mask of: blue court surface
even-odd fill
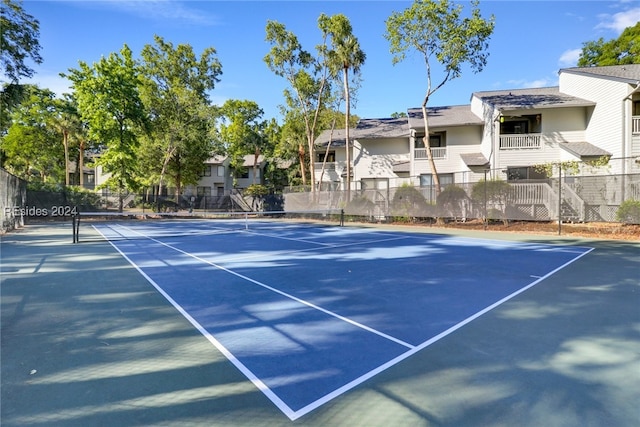
[[[421,350],[497,306],[538,283],[589,252],[591,248],[497,241],[418,233],[387,232],[369,228],[300,226],[287,224],[265,229],[229,230],[218,226],[219,222],[177,220],[160,222],[123,222],[95,226],[129,262],[290,419],[298,418]]]

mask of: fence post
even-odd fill
[[[558,181],[559,185],[558,192],[558,235],[561,235],[562,231],[562,165],[560,162],[558,165]]]

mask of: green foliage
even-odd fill
[[[506,222],[503,210],[507,206],[511,196],[511,187],[508,182],[498,179],[493,179],[488,181],[481,180],[472,186],[471,197],[477,210],[484,211],[486,208],[486,220],[502,220]]]
[[[10,118],[11,125],[1,141],[0,146],[5,156],[4,165],[9,171],[22,178],[28,180],[34,179],[44,182],[51,180],[58,182],[64,181],[64,152],[60,143],[62,139],[61,134],[53,127],[48,125],[52,122],[55,112],[55,94],[49,90],[30,85],[24,87],[24,93],[22,101],[13,108]]]
[[[543,164],[533,165],[536,172],[543,174],[548,178],[553,176],[554,172],[561,170],[564,175],[576,175],[580,173],[582,166],[588,166],[594,168],[600,168],[608,165],[611,156],[601,156],[599,158],[582,162],[578,161],[548,162]]]
[[[252,197],[263,197],[270,193],[267,187],[263,185],[259,184],[253,184],[249,186],[242,192],[246,195]]]
[[[454,185],[449,185],[437,196],[437,205],[441,213],[445,213],[450,217],[460,217],[464,215],[465,204],[469,199],[464,189]]]
[[[337,14],[330,17],[323,13],[317,21],[325,39],[330,38],[330,49],[323,52],[334,80],[342,73],[343,92],[342,96],[345,101],[345,122],[344,127],[345,131],[346,173],[346,186],[348,199],[351,186],[351,169],[350,126],[350,111],[351,95],[349,71],[356,78],[366,59],[366,55],[361,48],[358,40],[353,34],[353,30],[350,22],[344,14]]]
[[[497,179],[492,179],[487,181],[482,180],[474,184],[472,188],[471,197],[473,201],[479,204],[484,204],[486,198],[487,203],[503,203],[507,201],[510,195],[511,187],[509,183],[503,180]]]
[[[425,216],[428,211],[428,205],[425,198],[419,190],[409,185],[404,185],[395,191],[392,203],[391,214],[395,217],[415,218],[416,217]]]
[[[3,75],[7,76],[12,83],[18,83],[21,77],[33,77],[34,71],[24,62],[27,58],[38,64],[42,63],[43,59],[40,55],[39,32],[39,21],[24,11],[20,2],[12,0],[2,0],[0,19],[0,60]]]
[[[268,20],[266,28],[266,40],[271,46],[269,53],[264,58],[266,65],[275,75],[285,78],[290,87],[284,90],[286,109],[282,109],[285,116],[284,129],[280,143],[281,147],[276,151],[290,153],[289,159],[296,158],[300,172],[299,176],[302,180],[302,185],[307,185],[307,179],[315,173],[312,158],[314,151],[314,143],[316,135],[320,132],[320,114],[324,109],[331,91],[330,78],[330,70],[327,54],[327,34],[323,34],[322,43],[317,47],[318,57],[314,56],[303,48],[296,35],[279,22]],[[287,125],[292,120],[291,126]]]
[[[389,42],[394,64],[404,61],[410,51],[420,52],[428,66],[430,58],[435,58],[444,68],[444,79],[433,88],[428,87],[428,96],[449,80],[457,78],[461,75],[463,64],[468,63],[475,72],[480,72],[486,64],[488,55],[488,41],[494,29],[494,20],[493,16],[487,21],[480,16],[479,1],[471,1],[471,17],[461,18],[462,6],[451,3],[447,0],[436,1],[430,0],[415,0],[411,6],[402,12],[395,12],[387,19],[385,37]],[[431,67],[427,67],[430,82]]]
[[[616,218],[619,222],[629,224],[640,224],[640,200],[625,200],[618,209],[616,213]]]
[[[153,45],[145,45],[141,54],[142,60],[140,64],[141,80],[140,95],[150,119],[142,140],[141,159],[147,180],[146,185],[164,185],[165,180],[174,186],[179,194],[183,185],[196,184],[200,178],[203,163],[212,155],[214,148],[210,136],[214,127],[213,119],[215,113],[209,104],[208,91],[214,89],[222,72],[220,63],[213,48],[206,48],[198,58],[189,44],[182,44],[175,46],[156,35]]]
[[[583,47],[577,64],[579,67],[636,64],[640,63],[640,25],[640,21],[633,26],[627,27],[618,38],[605,41],[602,37],[596,41],[590,41],[583,43]]]
[[[371,216],[375,208],[375,204],[369,199],[365,196],[354,197],[344,208],[344,212],[349,215],[360,215]]]
[[[81,116],[88,125],[90,138],[105,144],[106,149],[96,162],[112,175],[107,182],[108,186],[117,188],[120,195],[126,189],[135,190],[140,186],[139,177],[137,149],[139,145],[138,133],[145,123],[145,110],[139,94],[139,68],[133,59],[131,50],[125,45],[119,54],[113,53],[90,66],[80,60],[79,69],[71,69],[68,78],[72,82]],[[119,210],[123,209],[121,196]]]
[[[103,202],[100,196],[96,193],[92,191],[75,187],[61,187],[59,184],[45,183],[34,181],[27,184],[27,205],[49,209],[55,206],[62,206],[77,207],[79,212],[86,211],[94,211],[99,210]]]
[[[494,17],[486,20],[481,17],[478,0],[472,0],[470,4],[472,8],[470,17],[461,17],[462,6],[451,3],[447,0],[436,1],[432,0],[414,0],[413,5],[401,12],[394,12],[386,21],[386,30],[384,37],[388,40],[394,65],[402,61],[413,52],[419,52],[423,57],[426,67],[427,86],[422,104],[426,152],[430,153],[431,148],[429,144],[429,128],[426,108],[431,95],[450,81],[461,76],[463,64],[468,64],[474,73],[482,71],[488,59],[488,41],[494,29]],[[440,192],[440,183],[435,162],[430,154],[429,162],[437,192]],[[442,78],[433,78],[431,71],[435,69],[433,59],[443,67]]]

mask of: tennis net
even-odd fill
[[[72,217],[73,243],[98,239],[102,240],[158,239],[169,237],[212,235],[226,233],[290,230],[303,227],[344,226],[344,214],[342,210],[329,210],[295,211],[190,213],[184,212],[156,213],[130,211],[126,212],[80,212]]]

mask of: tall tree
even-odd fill
[[[64,150],[65,176],[65,187],[70,184],[70,147],[73,142],[82,139],[81,134],[83,131],[81,122],[74,99],[70,95],[66,95],[63,99],[55,99],[53,102],[53,112],[48,125],[57,130],[61,137],[61,142]],[[82,174],[82,166],[79,173]]]
[[[343,93],[345,104],[345,138],[346,160],[346,187],[347,201],[350,201],[351,181],[351,159],[350,136],[350,116],[351,96],[349,84],[350,79],[349,74],[350,69],[354,75],[358,75],[362,66],[365,62],[366,56],[353,32],[351,24],[347,17],[342,14],[338,14],[330,17],[322,13],[318,21],[320,27],[324,34],[328,35],[330,39],[330,49],[327,53],[330,68],[334,76],[338,73],[342,73]]]
[[[24,85],[25,93],[24,100],[11,111],[11,124],[6,135],[0,140],[0,146],[6,158],[4,162],[6,168],[16,175],[26,179],[36,178],[43,182],[51,181],[58,183],[63,176],[59,166],[62,162],[63,154],[60,143],[60,134],[50,124],[55,114],[55,94],[47,89],[41,89],[36,86]]]
[[[144,138],[143,159],[151,169],[149,175],[158,179],[157,184],[162,187],[166,176],[175,187],[176,198],[182,193],[183,185],[196,184],[199,180],[203,164],[212,154],[213,147],[210,135],[213,114],[208,97],[208,91],[213,90],[223,70],[213,47],[206,48],[198,58],[189,44],[182,44],[175,46],[156,35],[154,45],[146,45],[142,51],[142,82],[141,95],[151,119],[150,134]]]
[[[324,102],[329,90],[329,84],[330,72],[327,59],[325,55],[327,34],[324,34],[319,50],[319,57],[315,58],[307,51],[303,49],[296,35],[286,29],[284,25],[275,21],[268,21],[266,28],[266,39],[272,46],[269,53],[263,58],[268,68],[278,76],[286,79],[291,89],[284,92],[288,109],[297,110],[296,117],[301,117],[304,123],[307,145],[305,154],[303,145],[299,145],[299,159],[309,158],[309,172],[312,184],[311,189],[315,192],[315,173],[313,159],[314,144],[315,136],[318,131],[320,113],[324,107]],[[303,185],[307,185],[307,174],[304,168],[304,163],[300,163]]]
[[[31,15],[25,12],[22,6],[22,1],[3,0],[0,4],[0,59],[1,73],[8,80],[0,79],[0,133],[4,134],[11,124],[9,120],[11,110],[19,104],[27,94],[24,87],[19,84],[20,78],[33,76],[34,71],[28,63],[29,58],[35,64],[43,63],[43,59],[40,54],[39,33],[39,22]]]
[[[624,65],[629,64],[640,64],[640,21],[633,26],[627,27],[618,38],[605,41],[602,37],[596,41],[589,41],[584,43],[577,65],[581,67],[594,66]]]
[[[0,59],[3,74],[8,77],[11,83],[17,84],[21,77],[32,77],[35,71],[25,62],[29,59],[39,65],[43,60],[40,55],[39,32],[39,22],[31,15],[25,12],[22,6],[22,1],[2,0],[0,19]]]
[[[253,184],[256,184],[258,161],[261,154],[273,151],[274,141],[270,136],[273,132],[273,123],[261,120],[264,113],[255,101],[241,100],[227,100],[221,108],[224,121],[220,127],[222,140],[228,144],[227,150],[232,158],[232,166],[237,170],[242,169],[244,155],[253,155]]]
[[[139,68],[132,56],[131,50],[126,44],[119,53],[113,53],[90,66],[81,60],[78,69],[70,69],[67,77],[72,83],[81,116],[88,124],[90,138],[101,143],[106,147],[96,163],[102,166],[106,172],[111,174],[107,181],[107,186],[117,189],[119,197],[118,211],[123,211],[123,202],[126,189],[135,191],[139,188],[138,175],[137,149],[139,145],[138,135],[146,120],[144,107],[139,94]]]
[[[426,66],[427,88],[422,104],[422,112],[425,131],[424,141],[437,195],[441,190],[440,183],[430,145],[427,106],[431,95],[451,80],[461,76],[463,64],[469,64],[474,73],[482,71],[488,59],[488,41],[494,29],[494,16],[487,20],[481,17],[478,0],[471,0],[472,11],[469,17],[462,18],[462,6],[453,4],[446,0],[437,1],[431,0],[416,0],[410,7],[401,12],[394,12],[386,21],[385,38],[390,42],[390,51],[393,56],[392,61],[394,65],[404,60],[409,52],[416,51],[422,54]],[[442,66],[442,75],[438,80],[432,81],[433,58]]]

